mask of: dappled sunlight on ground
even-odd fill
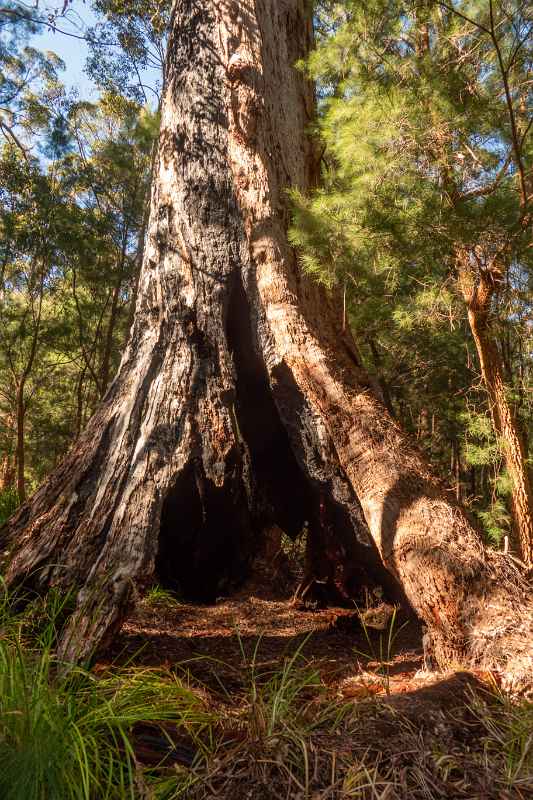
[[[267,589],[253,585],[230,598],[221,598],[215,605],[196,605],[166,598],[154,602],[144,601],[124,626],[107,656],[122,662],[134,657],[135,663],[171,667],[186,664],[192,675],[204,682],[211,683],[216,672],[216,680],[235,680],[235,666],[253,658],[261,669],[274,668],[301,647],[302,654],[319,672],[324,684],[345,694],[343,688],[358,681],[369,682],[368,675],[377,675],[375,682],[380,691],[403,691],[414,681],[418,684],[427,680],[427,676],[414,678],[420,671],[423,663],[420,627],[416,621],[399,612],[395,620],[382,630],[362,625],[356,609],[334,607],[318,610],[311,610],[293,602],[289,596],[269,598]],[[347,688],[346,697],[353,690]]]

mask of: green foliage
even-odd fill
[[[91,675],[79,669],[71,670],[67,677],[57,677],[57,666],[49,652],[44,652],[33,658],[14,644],[0,643],[0,688],[2,692],[0,732],[0,787],[6,800],[21,798],[67,798],[88,800],[93,799],[136,797],[135,779],[136,769],[130,737],[134,725],[141,722],[174,721],[180,717],[180,703],[189,716],[192,696],[175,683],[149,672],[123,673],[96,681]]]
[[[505,455],[493,429],[458,274],[458,253],[469,253],[468,267],[473,285],[495,257],[502,261],[491,308],[490,327],[504,365],[509,398],[531,441],[531,238],[531,228],[525,224],[520,172],[532,169],[531,95],[528,86],[533,24],[522,3],[492,3],[494,35],[487,3],[466,2],[452,4],[345,0],[317,3],[318,46],[301,69],[318,82],[319,118],[316,134],[324,146],[321,188],[308,198],[293,192],[294,221],[290,239],[299,250],[303,269],[327,287],[340,289],[367,368],[376,375],[389,409],[417,439],[441,475],[448,476],[464,499],[471,503],[494,541],[494,522],[504,532],[506,495],[499,491],[498,509],[492,503]],[[469,427],[471,413],[491,430],[487,437]],[[517,147],[513,124],[523,132]]]
[[[63,62],[53,52],[42,52],[30,46],[30,38],[38,29],[36,22],[41,18],[38,10],[35,15],[15,1],[3,4],[0,22],[0,132],[7,143],[16,147],[28,159],[37,134],[40,136],[40,148],[45,155],[54,151],[63,144],[62,130],[65,122],[64,108],[66,97],[58,75],[64,68]]]
[[[8,487],[0,492],[0,526],[15,512],[19,504],[19,499],[16,490]]]
[[[477,413],[470,409],[461,414],[461,418],[465,426],[465,437],[464,452],[466,463],[475,466],[493,465],[501,460],[501,447],[495,436],[492,424],[487,414]]]
[[[508,534],[511,527],[511,518],[508,510],[502,499],[495,497],[491,504],[486,510],[480,510],[477,515],[483,526],[488,542],[494,546],[501,547],[505,535]]]
[[[28,616],[13,612],[14,598],[9,598],[3,591],[0,604],[0,794],[7,800],[95,800],[137,798],[145,779],[135,757],[134,740],[136,726],[147,722],[153,727],[166,723],[180,727],[194,737],[210,722],[202,701],[170,674],[147,669],[117,669],[97,676],[80,668],[62,669],[51,649],[68,598],[53,597],[39,610],[34,607],[29,617],[34,621],[36,612],[40,620],[37,638],[34,624],[28,625]]]
[[[0,299],[0,446],[14,475],[16,433],[22,407],[27,481],[34,486],[52,469],[93,412],[116,370],[130,321],[130,307],[143,249],[153,146],[159,123],[157,115],[126,98],[104,94],[97,104],[76,102],[68,110],[68,133],[73,143],[45,163],[25,159],[17,148],[7,145],[0,154]]]
[[[140,103],[159,103],[171,10],[171,2],[167,0],[95,0],[94,7],[101,19],[89,33],[90,54],[87,65],[87,72],[102,90],[116,94],[124,95]],[[108,47],[108,43],[113,43],[115,47]]]

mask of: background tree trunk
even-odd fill
[[[19,499],[22,503],[26,499],[25,476],[25,420],[26,408],[24,391],[25,387],[25,381],[21,379],[17,387],[16,398],[16,417],[17,421],[16,430],[16,451],[17,491]]]
[[[118,374],[98,412],[69,456],[11,522],[5,534],[13,549],[7,577],[12,584],[33,577],[37,586],[81,584],[77,608],[63,638],[61,652],[66,659],[83,656],[115,629],[134,598],[157,574],[169,585],[175,580],[191,597],[241,573],[258,531],[268,522],[296,535],[307,519],[313,536],[319,537],[324,524],[335,533],[335,559],[358,559],[377,575],[377,556],[404,589],[411,604],[431,630],[440,664],[477,659],[523,672],[532,617],[516,614],[517,604],[526,603],[524,585],[512,563],[485,551],[462,510],[448,501],[425,464],[373,392],[339,308],[324,291],[304,277],[287,239],[289,187],[306,191],[316,183],[318,165],[313,144],[305,133],[314,113],[313,89],[292,65],[307,53],[313,37],[305,0],[178,0],[175,6],[167,66],[159,152],[148,237],[132,334]]]
[[[118,320],[119,312],[119,303],[123,280],[126,256],[125,249],[126,245],[124,241],[119,265],[117,266],[118,276],[111,295],[111,304],[107,326],[104,338],[104,347],[100,370],[100,389],[102,396],[105,396],[112,376],[111,369],[111,365],[114,335]]]
[[[490,272],[476,277],[470,275],[468,266],[462,266],[460,284],[463,295],[467,305],[469,322],[479,359],[483,381],[487,391],[494,430],[499,438],[507,470],[512,483],[511,502],[515,547],[519,556],[530,568],[533,564],[533,494],[527,466],[526,452],[518,420],[514,409],[507,396],[507,390],[504,380],[504,365],[490,326],[491,303],[494,292],[494,278]]]
[[[11,452],[6,452],[2,457],[0,464],[0,492],[13,488],[15,476],[15,466]]]

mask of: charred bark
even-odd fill
[[[61,652],[66,659],[83,656],[115,630],[138,592],[148,585],[157,569],[170,581],[189,582],[189,594],[210,571],[217,580],[238,580],[262,526],[276,524],[294,535],[307,519],[313,536],[320,537],[326,519],[335,559],[361,563],[377,571],[384,564],[430,630],[440,664],[477,659],[521,671],[530,653],[526,651],[530,617],[518,625],[512,609],[524,601],[524,585],[512,564],[484,551],[475,532],[459,507],[451,503],[372,390],[348,330],[330,296],[303,276],[287,239],[289,186],[306,191],[316,183],[316,155],[306,130],[314,111],[313,89],[292,65],[308,51],[313,33],[304,0],[176,0],[169,50],[159,152],[147,243],[131,337],[118,374],[100,408],[72,452],[3,532],[12,549],[7,575],[11,584],[32,579],[37,586],[80,584],[78,606],[63,639]]]

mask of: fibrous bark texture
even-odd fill
[[[499,269],[497,263],[492,263],[490,268],[473,270],[468,254],[460,253],[458,260],[458,269],[461,290],[467,305],[469,322],[479,359],[483,381],[487,391],[494,430],[499,438],[506,465],[511,481],[511,506],[513,521],[515,548],[522,559],[529,567],[533,567],[533,493],[528,469],[526,449],[516,412],[508,396],[508,389],[505,384],[502,360],[491,326],[491,313],[492,301],[497,289],[501,285],[506,269]]]
[[[276,524],[293,535],[306,523],[333,559],[359,561],[371,569],[379,557],[432,633],[437,658],[443,663],[475,659],[505,666],[508,648],[517,666],[528,659],[526,629],[532,622],[519,572],[511,564],[485,552],[462,510],[450,502],[373,392],[341,313],[326,293],[303,276],[286,236],[290,215],[287,188],[306,191],[316,183],[316,153],[306,132],[314,114],[313,89],[293,66],[309,49],[312,33],[305,0],[176,0],[168,58],[160,146],[147,243],[131,337],[118,375],[98,412],[67,459],[11,522],[5,535],[12,548],[8,576],[12,584],[32,577],[37,586],[81,584],[78,607],[61,642],[66,659],[84,655],[116,628],[136,593],[157,573],[198,595],[211,572],[230,580],[244,568],[260,525]],[[511,611],[517,602],[524,610],[519,627]]]

